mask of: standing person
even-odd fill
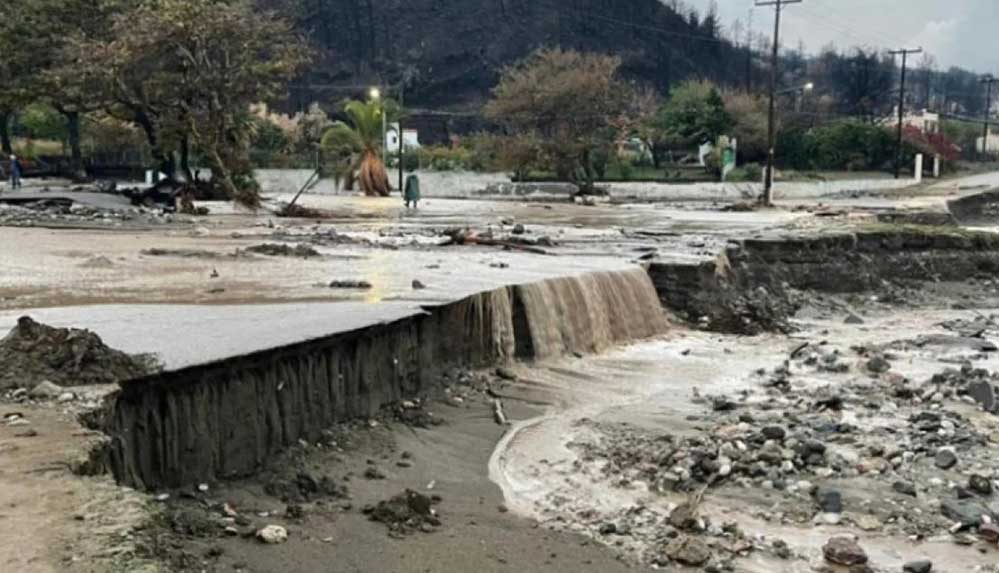
[[[411,202],[414,209],[418,209],[418,202],[420,199],[420,185],[418,176],[415,174],[410,174],[407,178],[405,183],[404,198],[407,209],[409,208]]]
[[[21,180],[22,168],[17,156],[12,154],[10,157],[11,187],[14,190],[21,188]]]

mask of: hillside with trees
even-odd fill
[[[723,83],[745,76],[745,52],[724,38],[717,18],[712,12],[703,16],[686,10],[680,3],[664,3],[659,0],[260,0],[264,6],[278,9],[306,32],[321,55],[293,92],[293,102],[330,101],[354,94],[368,84],[398,89],[405,84],[406,100],[425,107],[458,106],[477,108],[486,100],[504,68],[542,47],[555,47],[582,52],[611,53],[621,59],[621,77],[647,84],[662,92],[686,78],[694,76]]]

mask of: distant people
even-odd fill
[[[10,157],[10,170],[11,188],[15,190],[21,188],[22,167],[17,156],[12,154]]]
[[[418,202],[420,199],[420,184],[418,176],[416,174],[412,174],[407,177],[405,184],[404,195],[405,204],[407,209],[410,208],[410,204],[411,202],[414,209],[418,208]]]

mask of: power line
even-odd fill
[[[818,19],[814,20],[807,18],[803,18],[813,24],[825,27],[831,30],[851,37],[862,44],[876,44],[879,42],[872,42],[870,37],[864,38],[854,33],[854,31],[847,27],[842,27],[832,23],[827,20],[827,16],[823,14],[817,14],[802,7],[802,11],[806,14],[810,15]]]
[[[838,29],[849,35],[856,37],[855,32],[866,36],[868,43],[876,45],[880,44],[883,46],[886,42],[892,44],[900,45],[905,43],[902,38],[890,34],[890,31],[880,30],[877,32],[865,31],[865,28],[854,21],[835,11],[837,9],[830,7],[826,7],[822,13],[817,13],[813,12],[809,9],[803,8],[803,10],[821,19],[820,25],[825,24],[827,25],[833,22],[839,26],[835,27],[844,27],[848,30]]]

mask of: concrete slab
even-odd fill
[[[129,353],[155,353],[168,370],[206,363],[313,339],[376,324],[393,321],[422,312],[418,306],[408,303],[369,304],[357,302],[251,305],[97,305],[31,309],[30,314],[34,319],[56,327],[86,328],[97,332],[106,344]],[[0,313],[0,331],[5,332],[14,326],[17,318],[25,311]]]

